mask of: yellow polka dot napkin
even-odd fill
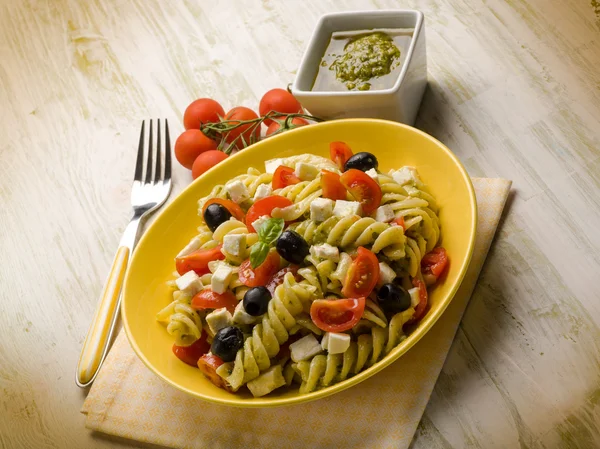
[[[473,182],[477,196],[479,220],[475,249],[468,272],[456,296],[433,328],[409,351],[389,367],[358,385],[335,395],[305,404],[267,409],[243,409],[216,405],[188,396],[160,380],[134,354],[123,332],[117,338],[82,408],[82,413],[87,414],[86,427],[112,435],[175,448],[221,448],[228,449],[240,447],[265,448],[350,448],[379,447],[408,448],[448,352],[486,256],[510,190],[511,181],[500,179],[474,178]]]

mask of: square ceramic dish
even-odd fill
[[[424,16],[422,12],[415,10],[382,10],[380,11],[361,11],[326,14],[321,17],[313,33],[299,67],[297,76],[292,86],[292,92],[311,114],[326,119],[353,118],[376,118],[392,120],[410,125],[414,123],[427,82],[427,70]],[[332,33],[340,31],[349,31],[384,28],[413,28],[414,32],[404,60],[402,69],[394,85],[388,89],[363,91],[311,91],[322,58],[328,46]]]

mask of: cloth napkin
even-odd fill
[[[392,365],[358,385],[324,399],[298,405],[266,409],[243,409],[216,405],[191,397],[163,382],[144,366],[132,350],[123,331],[117,338],[82,408],[89,429],[117,436],[174,448],[221,448],[228,449],[240,447],[263,448],[358,448],[371,447],[408,448],[442,367],[490,246],[511,187],[511,181],[500,179],[474,178],[473,183],[477,195],[479,220],[474,253],[467,274],[457,294],[436,324],[416,345]]]

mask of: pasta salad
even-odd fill
[[[377,156],[367,152],[353,153],[344,142],[332,142],[330,146],[331,160],[308,154],[266,161],[265,173],[250,167],[246,173],[214,187],[210,194],[199,200],[198,212],[202,220],[197,233],[175,258],[176,278],[168,283],[173,287],[172,301],[156,316],[174,339],[173,353],[184,362],[196,367],[216,385],[234,393],[245,387],[257,398],[280,388],[298,386],[300,393],[308,393],[344,380],[377,363],[406,337],[406,333],[426,315],[428,299],[427,286],[435,283],[445,270],[448,262],[446,251],[439,246],[440,228],[437,205],[413,167],[403,167],[384,173],[378,171]]]

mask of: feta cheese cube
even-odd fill
[[[233,325],[233,318],[230,312],[225,308],[220,308],[209,313],[206,317],[206,322],[212,334],[216,334],[220,329]]]
[[[322,347],[316,339],[313,334],[309,334],[293,343],[289,346],[291,355],[291,359],[295,362],[298,362],[303,360],[307,360],[318,354],[322,351]]]
[[[416,287],[409,290],[408,291],[409,294],[411,298],[411,307],[415,308],[420,301],[420,295],[419,288]]]
[[[256,230],[258,230],[267,220],[272,218],[266,215],[264,215],[252,222],[252,227]]]
[[[321,345],[322,349],[327,351],[331,354],[335,354],[344,353],[348,349],[350,345],[351,339],[350,335],[342,333],[327,332],[321,341]]]
[[[178,289],[184,293],[189,293],[187,294],[193,295],[202,289],[203,286],[199,276],[193,271],[189,271],[175,280]]]
[[[260,397],[265,395],[286,384],[285,379],[283,375],[282,366],[278,364],[273,366],[258,377],[246,383],[248,388],[254,397]]]
[[[254,197],[254,201],[268,196],[271,195],[272,191],[272,186],[269,184],[260,184],[256,190]]]
[[[329,259],[335,262],[339,262],[340,256],[339,249],[336,247],[326,243],[325,244],[310,246],[310,253],[315,257],[325,259]]]
[[[285,164],[283,164],[284,160],[281,158],[277,158],[265,162],[265,169],[266,173],[273,174],[278,167]]]
[[[299,178],[304,181],[311,181],[315,179],[319,173],[319,169],[313,165],[302,162],[296,163],[295,171],[295,175]]]
[[[212,274],[211,281],[211,288],[215,293],[222,294],[227,290],[230,281],[232,277],[233,272],[233,268],[227,264],[223,263],[217,267],[216,271]]]
[[[240,324],[252,324],[256,323],[262,319],[262,316],[258,316],[256,317],[248,314],[245,310],[243,306],[243,301],[240,301],[236,307],[233,316],[233,322]]]
[[[324,198],[318,198],[311,202],[310,209],[310,214],[311,220],[319,222],[325,221],[332,216],[334,207],[334,201],[330,199]]]
[[[333,210],[333,215],[341,218],[354,215],[361,215],[361,206],[359,202],[353,201],[338,200],[335,202],[335,206]]]
[[[378,207],[375,214],[375,219],[376,221],[385,223],[390,222],[395,219],[395,215],[391,205],[387,204]]]
[[[182,257],[191,253],[199,249],[202,243],[198,237],[193,237],[190,241],[177,255],[176,257]]]
[[[240,180],[236,180],[225,185],[226,189],[230,196],[232,200],[238,204],[249,198],[249,193],[247,188],[245,184]]]
[[[226,234],[223,239],[223,243],[222,252],[235,256],[241,256],[244,254],[246,247],[246,234]]]
[[[385,262],[379,262],[379,280],[378,285],[380,286],[384,284],[391,283],[397,276],[396,272]]]
[[[376,181],[378,181],[378,175],[377,171],[373,168],[370,169],[365,172],[369,176]]]
[[[404,166],[392,173],[392,178],[398,183],[402,185],[409,184],[415,184],[417,185],[421,183],[416,170],[414,167]]]

